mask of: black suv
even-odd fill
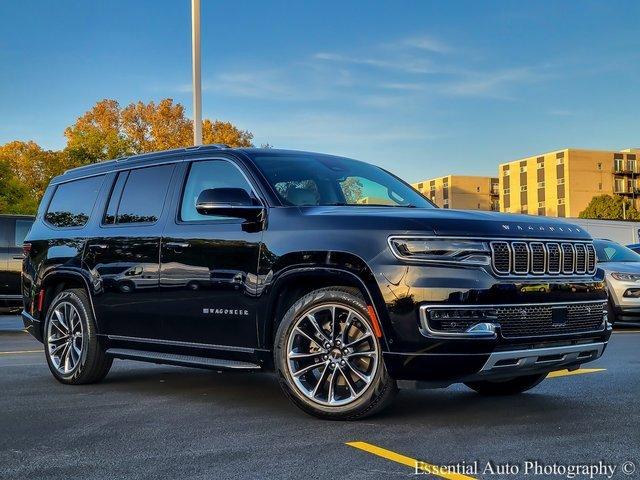
[[[2,214],[0,217],[0,313],[19,312],[22,308],[22,296],[20,287],[21,283],[20,280],[23,256],[23,241],[32,225],[34,220],[32,216],[16,215],[6,215]]]
[[[275,370],[285,393],[303,410],[323,418],[352,419],[375,413],[389,403],[400,386],[443,387],[459,381],[484,394],[513,394],[535,387],[552,369],[575,368],[602,355],[610,335],[604,306],[607,297],[602,277],[597,274],[592,239],[580,228],[549,218],[439,209],[404,182],[376,166],[336,156],[269,149],[233,149],[213,145],[130,157],[75,169],[52,180],[25,245],[23,280],[25,327],[45,344],[46,360],[57,381],[77,385],[103,379],[115,358],[217,369]]]

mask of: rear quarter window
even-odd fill
[[[21,246],[23,243],[33,223],[33,220],[17,219],[15,225],[14,241],[13,246]]]
[[[44,218],[47,223],[53,226],[61,228],[74,227],[81,227],[87,224],[94,206],[100,189],[104,179],[103,175],[72,181],[58,185],[54,193]]]

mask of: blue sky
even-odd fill
[[[640,1],[521,2],[517,1],[242,1],[202,0],[203,110],[206,117],[228,120],[254,133],[256,145],[267,142],[276,147],[311,150],[350,156],[381,165],[410,181],[452,173],[495,174],[498,163],[567,146],[602,149],[620,149],[640,145]],[[122,104],[172,97],[191,110],[190,1],[44,1],[0,2],[0,144],[14,139],[33,140],[48,148],[64,147],[63,129],[101,98],[115,98]]]

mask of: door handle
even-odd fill
[[[167,242],[165,245],[166,248],[177,250],[178,249],[188,248],[191,245],[187,242]]]

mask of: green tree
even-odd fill
[[[628,220],[636,220],[640,219],[640,213],[637,209],[633,207],[631,202],[620,196],[600,195],[593,198],[584,210],[579,214],[579,218],[592,219],[599,219],[622,220],[625,218]]]
[[[24,142],[20,141],[14,141],[0,146],[0,166],[2,164],[3,186],[0,190],[0,196],[6,199],[18,192],[22,192],[20,197],[14,197],[0,210],[4,212],[32,214],[37,210],[37,206],[51,178],[63,172],[68,166],[67,158],[62,152],[44,150],[33,141]]]

